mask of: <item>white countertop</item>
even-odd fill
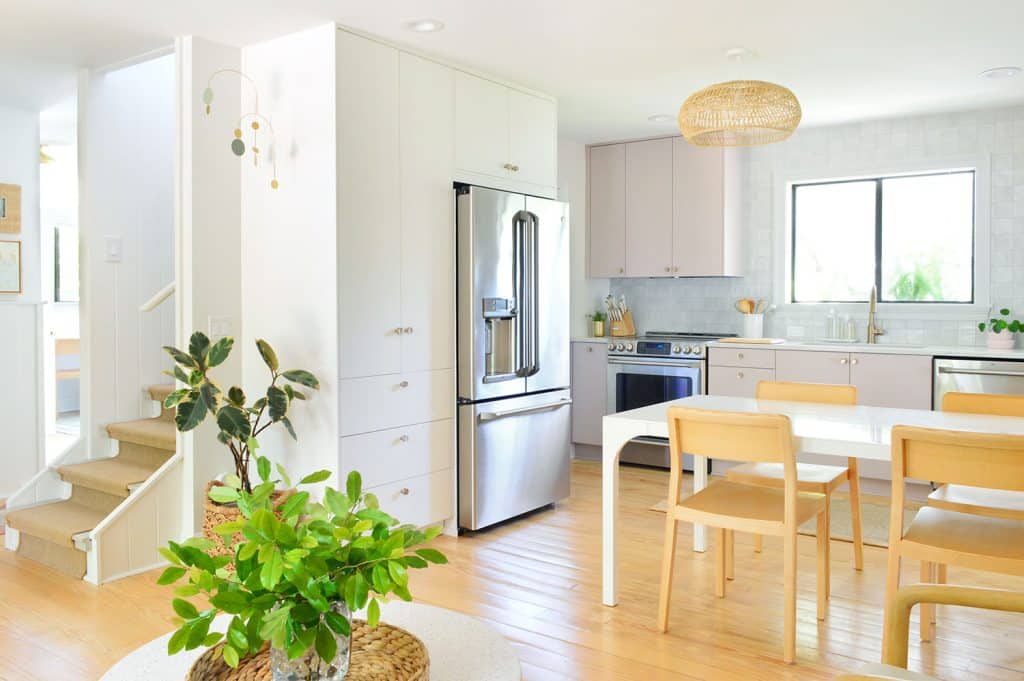
[[[606,344],[610,338],[606,336],[604,337],[582,336],[574,336],[571,338],[571,342],[598,343]]]
[[[859,343],[836,343],[792,340],[787,340],[781,343],[771,344],[747,343],[731,343],[712,341],[707,344],[709,348],[733,348],[779,350],[795,350],[833,352],[846,352],[921,355],[936,357],[963,357],[983,359],[1007,359],[1024,360],[1024,349],[993,350],[983,346],[950,346],[910,345],[879,343],[875,344]]]

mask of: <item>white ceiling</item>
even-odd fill
[[[349,25],[556,95],[560,102],[561,132],[585,142],[672,132],[674,123],[650,124],[648,115],[674,112],[691,91],[720,80],[746,77],[777,81],[790,87],[802,101],[805,125],[1024,102],[1024,76],[997,82],[976,77],[983,68],[1024,64],[1024,0],[772,0],[645,0],[629,2],[590,0],[244,0],[33,0],[0,0],[0,102],[42,109],[73,92],[75,68],[106,65],[169,44],[175,35],[193,34],[240,46],[331,20]],[[403,20],[431,17],[446,23],[444,32],[417,35],[401,28]],[[758,58],[738,66],[723,57],[725,49],[741,45],[758,52]]]

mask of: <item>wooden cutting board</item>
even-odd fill
[[[719,339],[719,342],[725,343],[746,344],[780,344],[785,342],[785,339],[777,338],[750,338],[728,337]]]

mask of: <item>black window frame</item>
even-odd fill
[[[976,302],[977,204],[977,168],[961,168],[945,170],[872,176],[833,180],[827,180],[792,183],[790,189],[790,210],[789,241],[790,283],[789,304],[867,304],[868,300],[796,300],[796,247],[797,189],[801,187],[871,182],[875,182],[874,269],[874,285],[878,294],[878,302],[887,304],[972,305]],[[891,300],[884,297],[882,285],[883,235],[882,223],[884,193],[882,188],[884,180],[920,177],[929,177],[970,174],[972,178],[971,217],[971,295],[968,301]]]

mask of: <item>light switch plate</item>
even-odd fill
[[[113,236],[106,236],[104,239],[104,246],[105,262],[112,263],[118,263],[122,262],[123,254],[123,242],[121,237]]]
[[[233,330],[233,317],[229,316],[208,316],[208,334],[210,338],[214,342],[222,338],[234,335]]]

